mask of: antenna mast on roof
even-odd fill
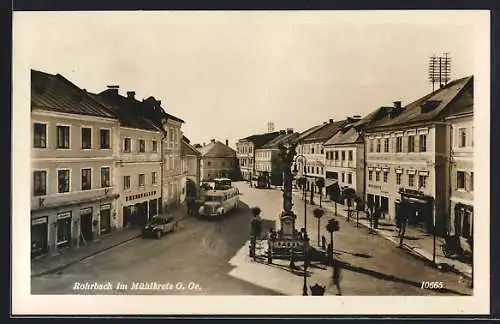
[[[274,122],[269,122],[267,123],[268,133],[270,133],[274,131]]]
[[[451,58],[449,57],[449,53],[444,53],[443,56],[438,57],[434,55],[430,57],[429,62],[429,67],[428,72],[429,80],[432,84],[433,89],[432,90],[434,93],[435,87],[434,87],[435,83],[438,83],[440,87],[448,83],[450,79],[451,65]]]

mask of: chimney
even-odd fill
[[[394,104],[394,108],[399,109],[403,108],[402,107],[402,105],[401,101],[394,101],[393,104]]]
[[[114,94],[118,94],[119,89],[119,85],[108,85],[107,87],[109,91],[110,92]]]
[[[285,130],[281,130],[278,132],[282,135],[286,134],[286,131]]]
[[[329,123],[333,123],[333,119],[329,119]]]
[[[287,128],[286,133],[288,134],[292,134],[293,132],[293,128]]]
[[[205,141],[204,143],[203,141],[203,148],[206,144]]]
[[[211,139],[211,143],[215,143],[215,139]]]
[[[131,99],[135,99],[135,91],[128,91],[127,93],[127,97]]]
[[[228,146],[229,146],[228,141],[228,139],[225,140],[225,145]]]

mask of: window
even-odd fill
[[[371,141],[370,139],[369,146],[369,152],[373,152],[373,140],[374,142],[373,138]]]
[[[390,139],[386,138],[384,140],[384,152],[389,152],[389,140]]]
[[[341,158],[343,162],[345,159],[345,151],[342,151],[341,154]]]
[[[58,193],[62,193],[69,192],[70,190],[70,171],[68,170],[58,170]]]
[[[57,148],[64,149],[69,149],[70,147],[70,136],[69,138],[70,127],[68,126],[57,126]]]
[[[82,169],[81,172],[81,190],[90,190],[91,188],[91,169]]]
[[[124,190],[130,189],[130,176],[124,176],[123,179],[123,186]]]
[[[143,153],[144,151],[145,153],[145,140],[141,139],[139,141],[139,152]]]
[[[421,188],[425,188],[426,186],[426,184],[427,176],[423,175],[419,175],[419,187]]]
[[[397,173],[396,176],[396,183],[397,185],[401,185],[401,181],[402,175],[401,173]]]
[[[345,182],[345,173],[343,173],[341,174],[342,182]]]
[[[131,152],[131,139],[129,138],[124,138],[123,147],[123,151],[126,152]]]
[[[144,187],[145,185],[145,174],[139,174],[139,187]]]
[[[157,144],[158,144],[156,140],[153,140],[152,143],[152,152],[156,152],[158,151],[158,147]]]
[[[426,149],[427,135],[420,135],[419,138],[419,152],[426,152]]]
[[[335,152],[335,160],[339,160],[339,154],[338,153],[340,152],[336,151]]]
[[[152,172],[151,177],[152,184],[157,184],[157,174],[156,172]]]
[[[319,174],[319,167],[316,167],[316,174]]]
[[[303,167],[303,172],[306,173],[306,166]]]
[[[348,184],[352,184],[352,174],[349,173],[348,176]]]
[[[311,154],[314,154],[314,145],[311,149]]]
[[[408,186],[413,187],[414,185],[414,176],[415,175],[411,174],[409,175],[408,176]]]
[[[461,171],[457,171],[457,189],[465,189],[465,172]]]
[[[100,149],[109,149],[110,147],[110,130],[106,129],[100,129]]]
[[[82,149],[91,149],[92,147],[92,129],[87,127],[82,127],[81,130],[81,143]]]
[[[320,153],[323,154],[324,154],[324,148],[321,148]]]
[[[377,182],[380,181],[380,173],[381,172],[377,171],[375,173],[375,179]]]
[[[372,179],[373,171],[368,171],[368,180],[371,181],[372,181]]]
[[[470,175],[470,188],[469,188],[471,192],[474,190],[474,172],[471,172]]]
[[[403,151],[402,148],[402,139],[404,138],[400,137],[396,137],[396,152],[399,153]]]
[[[56,222],[57,230],[57,244],[58,246],[63,245],[69,244],[69,243],[71,239],[71,230],[72,226],[71,219],[71,212],[65,212],[67,213],[62,213],[57,215],[57,224]]]
[[[207,163],[208,168],[209,167],[211,166],[211,162],[209,160]]]
[[[408,136],[408,152],[415,152],[415,140],[414,136]]]
[[[34,135],[34,143],[33,143],[35,148],[46,148],[46,142],[47,136],[46,138],[47,132],[46,126],[45,124],[35,123],[33,127],[34,127],[33,131]]]
[[[471,146],[474,146],[474,127],[472,127],[471,136]]]
[[[383,173],[383,182],[386,183],[388,182],[388,176],[389,172],[385,171]]]
[[[47,172],[45,171],[35,171],[34,174],[34,182],[33,186],[34,192],[34,196],[41,196],[46,195],[46,184]]]
[[[458,139],[459,147],[465,147],[466,145],[467,136],[467,132],[466,128],[461,128],[459,129],[458,130],[458,134],[459,138]]]
[[[108,167],[102,167],[101,170],[101,188],[110,187],[110,168]]]
[[[348,152],[348,160],[351,161],[353,160],[353,152],[354,151],[350,150]]]
[[[381,140],[379,139],[377,139],[376,152],[381,152]]]

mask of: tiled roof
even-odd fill
[[[93,99],[85,90],[81,89],[71,82],[59,74],[53,75],[35,70],[31,70],[31,102],[32,106],[41,109],[58,112],[112,118],[116,118],[114,114],[101,104]]]
[[[269,142],[281,134],[280,133],[279,131],[275,131],[277,132],[273,132],[261,134],[252,135],[248,137],[242,139],[253,143],[255,148],[255,149],[259,148]]]
[[[405,106],[400,113],[392,117],[388,113],[367,127],[368,131],[376,131],[377,129],[401,126],[441,119],[451,112],[469,109],[473,109],[465,107],[472,105],[473,92],[473,77],[471,76],[452,81],[441,88]],[[434,105],[434,108],[427,111],[422,111],[421,106],[423,104]]]
[[[324,142],[326,141],[341,129],[347,122],[347,120],[343,120],[341,121],[333,121],[323,125],[323,126],[302,139],[303,142]]]
[[[199,149],[200,153],[201,153],[202,157],[220,157],[225,158],[236,157],[236,151],[219,141],[213,141],[215,142],[211,142],[204,146]]]
[[[322,127],[326,125],[324,124],[321,124],[314,126],[308,129],[301,133],[300,134],[297,140],[300,141],[312,133],[316,131]]]
[[[280,134],[280,135],[264,145],[259,148],[263,149],[267,149],[278,148],[278,145],[281,144],[289,143],[293,143],[296,141],[300,134],[298,133],[291,133],[289,134]]]
[[[339,131],[332,137],[325,142],[324,145],[346,144],[355,143],[360,139],[360,135],[357,129],[351,125],[351,126],[346,127],[345,131],[344,129],[343,129]]]
[[[184,136],[183,135],[183,139],[181,142],[181,155],[201,155],[201,153],[195,148],[191,145],[190,145],[188,141],[186,141]]]
[[[152,117],[151,108],[148,102],[141,102],[134,99],[124,97],[110,90],[106,90],[98,94],[91,94],[93,97],[114,112],[120,123],[120,126],[155,131],[162,131],[161,120],[156,117]]]

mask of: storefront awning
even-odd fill
[[[325,187],[329,187],[333,185],[338,183],[338,181],[334,179],[325,179]]]

